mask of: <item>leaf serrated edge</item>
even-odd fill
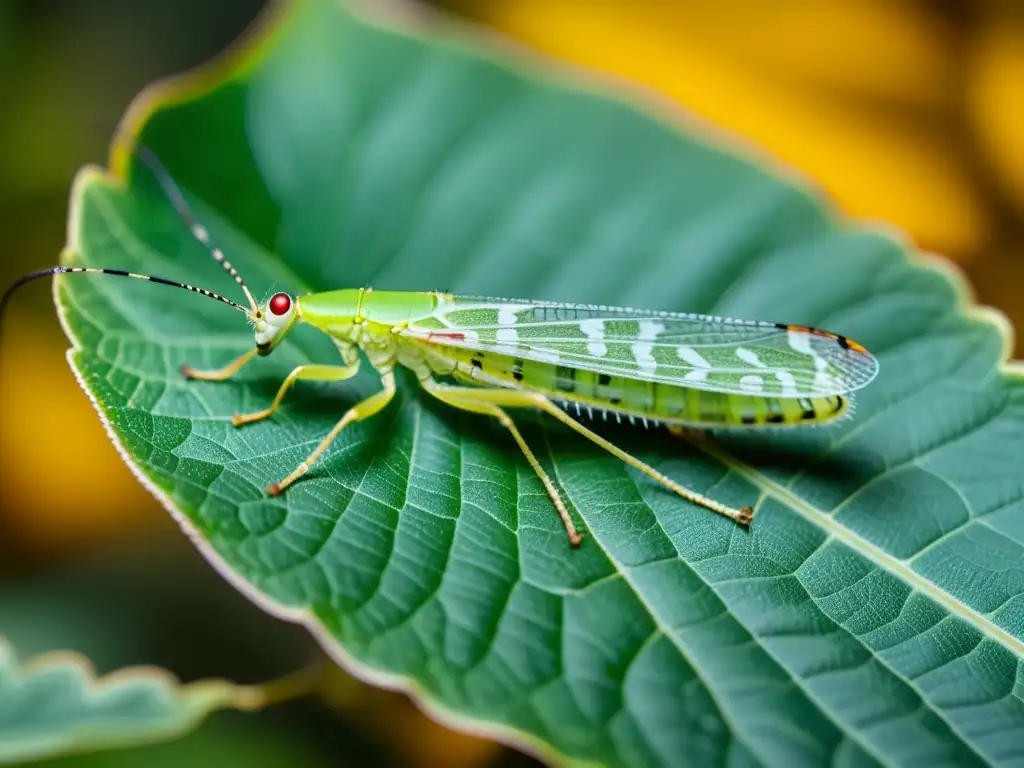
[[[15,647],[4,637],[0,636],[0,661],[8,663],[23,679],[45,669],[57,667],[73,668],[82,682],[83,689],[87,694],[100,695],[134,681],[143,680],[178,699],[195,699],[200,705],[179,722],[144,735],[111,737],[103,735],[91,736],[86,733],[78,732],[72,745],[43,752],[38,750],[26,756],[31,760],[37,757],[72,754],[107,746],[134,746],[168,740],[181,736],[193,729],[207,716],[218,710],[231,709],[249,710],[256,707],[259,696],[256,688],[237,685],[226,679],[208,679],[185,684],[169,671],[161,667],[141,665],[121,668],[104,675],[98,675],[91,659],[75,651],[52,651],[32,656],[25,662],[21,661]],[[0,763],[6,762],[0,754]]]

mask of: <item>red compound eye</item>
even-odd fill
[[[270,312],[276,316],[283,316],[287,314],[291,308],[292,302],[291,298],[286,293],[279,293],[270,298],[269,307]]]

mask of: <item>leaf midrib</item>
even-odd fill
[[[756,485],[763,493],[774,496],[810,522],[820,526],[830,535],[819,545],[819,549],[831,539],[840,541],[870,560],[877,566],[891,573],[920,593],[940,604],[952,614],[968,622],[986,637],[1002,645],[1019,657],[1024,656],[1024,643],[980,614],[974,611],[900,561],[790,491],[724,451],[702,444],[701,449]],[[959,737],[961,743],[971,750],[982,762],[989,762],[972,739],[922,692],[914,681],[895,669],[871,649],[868,649],[874,657],[915,692],[926,706]],[[765,652],[775,658],[765,647]]]
[[[614,574],[627,584],[658,629],[688,662],[718,708],[724,721],[729,725],[735,738],[753,754],[759,753],[735,726],[736,718],[727,713],[728,708],[700,671],[700,667],[687,648],[664,623],[654,609],[645,599],[642,592],[607,549],[595,538],[597,545],[615,568]],[[852,540],[856,540],[868,547],[872,545],[794,495],[787,493],[779,486],[727,454],[708,448],[701,448],[728,467],[756,484],[764,494],[777,496],[812,523],[819,522],[812,515],[820,515],[848,534],[849,540],[832,532],[819,546],[823,546],[833,537],[853,547]],[[754,642],[776,663],[790,675],[794,685],[802,691],[835,726],[837,730],[884,766],[894,766],[885,754],[863,738],[861,734],[833,714],[831,708],[803,683],[802,678],[792,673],[763,642],[757,633],[748,629],[740,622],[749,633]],[[961,729],[919,689],[915,682],[883,660],[869,647],[868,652],[887,668],[892,674],[909,686],[920,699],[923,706],[949,727],[951,733],[983,763],[990,761]],[[565,487],[555,462],[555,477]],[[706,586],[718,595],[713,585],[705,581]],[[925,582],[942,594],[946,594],[930,582]],[[806,507],[812,514],[806,514],[798,505]],[[883,563],[875,562],[880,567],[886,567]],[[870,558],[866,551],[861,553]]]
[[[773,494],[810,522],[820,524],[830,535],[818,545],[820,549],[833,539],[839,540],[872,561],[877,566],[892,573],[908,583],[920,593],[934,600],[954,614],[969,620],[971,615],[977,616],[980,621],[1007,635],[1012,642],[1024,646],[1021,642],[964,605],[933,583],[927,580],[873,544],[784,488],[728,454],[708,449],[710,454],[755,484],[766,494]],[[988,759],[978,748],[975,742],[941,709],[928,698],[915,681],[895,668],[871,648],[865,648],[878,662],[906,684],[918,695],[923,705],[951,729],[963,744],[984,763],[989,763]],[[999,638],[987,634],[982,627],[978,627],[980,632],[999,643]],[[900,568],[888,569],[889,561]],[[762,645],[765,650],[774,660],[774,655]],[[1014,647],[1010,644],[1009,650],[1014,653]],[[954,605],[962,609],[957,612]],[[918,587],[926,585],[927,589]]]
[[[933,582],[920,575],[901,560],[891,555],[779,484],[732,456],[709,445],[701,448],[765,492],[775,497],[812,523],[822,528],[830,535],[909,585],[918,592],[934,600],[947,609],[949,613],[960,618],[980,631],[983,635],[1005,647],[1017,657],[1024,657],[1024,642],[957,599]]]

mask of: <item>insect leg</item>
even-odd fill
[[[493,416],[509,431],[544,486],[560,517],[573,547],[578,547],[582,541],[582,537],[577,531],[570,515],[559,493],[550,477],[544,470],[514,423],[505,411],[498,406],[490,403],[474,400],[471,395],[477,390],[455,387],[447,387],[430,379],[424,379],[421,383],[428,392],[447,404],[462,410]]]
[[[207,381],[224,381],[230,378],[236,374],[251,360],[257,355],[258,350],[254,348],[220,369],[211,371],[202,371],[194,369],[184,364],[180,370],[183,377],[187,379],[197,379]]]
[[[385,407],[392,399],[396,391],[394,372],[388,371],[381,374],[383,389],[350,408],[331,431],[299,467],[281,482],[268,486],[267,493],[272,496],[276,496],[305,474],[309,469],[322,455],[348,424],[373,416]]]
[[[737,509],[725,505],[699,493],[683,487],[647,464],[619,448],[574,419],[543,395],[522,390],[497,388],[490,389],[458,388],[465,390],[467,396],[479,401],[510,407],[533,407],[544,411],[623,461],[689,501],[745,525],[751,522],[753,511],[749,506]]]
[[[352,377],[358,372],[360,365],[359,358],[355,362],[345,366],[323,365],[306,365],[295,368],[284,381],[270,406],[263,410],[252,413],[232,416],[232,424],[237,427],[265,419],[273,415],[281,404],[286,394],[297,380],[324,382],[339,381]]]

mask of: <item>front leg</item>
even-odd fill
[[[344,366],[330,365],[306,365],[295,368],[284,381],[270,406],[263,410],[252,413],[233,416],[232,423],[236,427],[263,420],[273,415],[280,406],[286,394],[297,380],[307,381],[328,382],[345,380],[353,376],[359,371],[360,361],[357,355],[354,361]]]
[[[315,462],[324,454],[331,444],[349,424],[366,419],[376,414],[390,403],[396,392],[395,378],[392,371],[383,371],[381,375],[382,390],[358,403],[347,411],[343,417],[299,467],[283,480],[268,486],[267,493],[271,496],[277,496],[306,473]]]
[[[183,377],[187,379],[196,379],[206,381],[224,381],[234,376],[251,360],[257,355],[258,350],[254,348],[220,369],[209,371],[202,371],[194,369],[186,365],[182,365],[180,371]]]

